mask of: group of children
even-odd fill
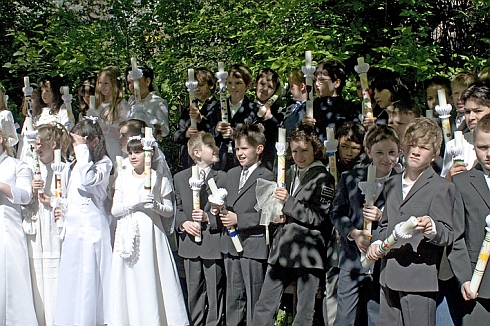
[[[261,69],[254,80],[251,71],[243,65],[230,66],[226,83],[229,96],[225,103],[215,100],[216,78],[207,68],[195,69],[196,101],[183,110],[173,139],[181,145],[181,170],[173,178],[155,139],[169,135],[167,103],[152,91],[153,70],[144,65],[139,67],[142,77],[138,79],[141,103],[133,96],[127,101],[123,99],[123,78],[132,94],[136,88],[129,68],[122,77],[116,66],[102,68],[94,84],[89,79],[81,85],[79,95],[83,112],[76,125],[70,106],[63,103],[57,78],[44,79],[27,109],[16,160],[9,155],[16,142],[7,109],[1,125],[0,166],[16,173],[0,175],[0,204],[4,211],[0,232],[0,255],[5,263],[0,294],[6,304],[0,310],[0,323],[16,325],[273,325],[285,289],[294,282],[296,294],[294,325],[314,325],[317,319],[315,301],[319,292],[324,296],[323,319],[325,325],[461,325],[484,325],[490,315],[489,293],[485,273],[479,292],[473,293],[469,284],[485,234],[485,216],[490,213],[488,171],[490,167],[490,88],[471,74],[458,74],[450,85],[437,79],[427,84],[427,106],[438,106],[436,91],[442,88],[453,100],[456,111],[453,129],[464,131],[462,162],[454,162],[456,141],[443,142],[443,133],[435,119],[424,118],[399,75],[381,71],[372,80],[374,116],[362,116],[361,110],[341,97],[346,78],[346,67],[338,60],[326,60],[316,67],[313,117],[306,113],[307,86],[301,71],[295,70],[289,74],[290,90],[295,102],[283,110],[275,101],[280,88],[279,75],[270,69]],[[263,184],[277,181],[276,145],[279,127],[286,128],[287,165],[284,182],[278,185],[267,200],[267,209],[258,204]],[[333,128],[338,141],[336,170],[329,164],[323,141],[327,140],[328,128]],[[182,290],[176,260],[183,261],[186,287]],[[371,204],[366,198],[366,184],[377,188]],[[255,84],[257,101],[250,100],[245,93]],[[95,94],[95,106],[90,107],[87,95]],[[144,133],[144,127],[153,127],[152,138]],[[411,219],[413,226],[408,232],[404,223]],[[372,233],[364,229],[367,220],[372,226]],[[264,222],[264,215],[272,214],[271,222]],[[30,130],[29,119],[34,120],[35,130]],[[367,268],[363,261],[376,262]],[[1,91],[0,105],[6,102]],[[127,156],[121,164],[117,156]]]

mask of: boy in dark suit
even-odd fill
[[[260,224],[261,212],[256,210],[255,206],[257,202],[255,187],[258,178],[272,181],[276,179],[273,173],[261,164],[261,158],[265,142],[262,124],[248,124],[239,125],[234,134],[236,156],[241,166],[233,168],[227,172],[226,189],[228,193],[226,200],[227,214],[219,214],[224,227],[235,226],[244,251],[238,254],[227,232],[223,231],[220,246],[224,257],[224,261],[227,278],[226,297],[226,326],[244,325],[245,310],[247,323],[251,325],[255,304],[259,297],[263,282],[267,263],[269,248],[266,244],[265,233],[265,227]]]
[[[373,221],[372,230],[376,230],[385,203],[382,194],[376,199],[373,206],[365,206],[365,198],[358,186],[361,181],[367,181],[368,166],[342,173],[336,196],[331,208],[330,217],[334,226],[341,236],[339,264],[340,270],[338,288],[338,304],[335,324],[340,326],[358,324],[377,325],[379,310],[379,287],[377,283],[379,276],[379,270],[366,269],[360,264],[361,252],[366,252],[369,245],[367,238],[372,235],[363,230],[365,219]],[[394,168],[400,151],[400,141],[395,129],[385,125],[374,125],[368,131],[364,141],[365,151],[372,160],[372,164],[376,167],[376,181],[382,184],[391,175],[395,174]]]
[[[188,297],[188,307],[190,320],[192,325],[221,325],[221,317],[223,312],[225,279],[224,268],[220,247],[221,232],[223,228],[220,219],[210,213],[211,206],[208,202],[208,197],[211,193],[206,181],[202,186],[200,192],[200,201],[202,209],[193,210],[192,191],[189,184],[189,180],[192,175],[192,167],[178,173],[174,177],[175,191],[177,206],[176,223],[180,237],[180,243],[178,253],[184,260]],[[211,134],[200,131],[192,135],[187,144],[189,155],[194,161],[197,166],[200,179],[204,181],[214,178],[218,187],[224,187],[226,179],[226,173],[210,169],[212,164],[218,162],[218,149]],[[201,242],[195,242],[195,237],[201,235]],[[208,305],[207,316],[205,309]],[[200,225],[193,222],[201,222]]]
[[[451,268],[460,285],[463,298],[467,300],[467,304],[459,307],[463,312],[463,325],[488,325],[490,317],[490,274],[488,265],[483,277],[478,293],[473,293],[469,286],[472,275],[479,257],[480,248],[485,237],[486,217],[490,212],[489,172],[490,168],[490,115],[485,115],[478,123],[473,132],[475,149],[478,162],[477,166],[468,171],[453,176],[453,181],[460,194],[456,203],[454,215],[454,224],[455,240],[451,251],[448,256]]]
[[[444,247],[451,244],[453,239],[452,216],[455,188],[453,184],[437,175],[429,165],[437,157],[442,140],[442,132],[435,122],[427,118],[417,118],[408,124],[403,139],[402,144],[405,160],[405,170],[403,174],[391,177],[386,181],[384,191],[386,202],[377,239],[369,248],[367,258],[373,260],[378,258],[378,249],[381,241],[385,239],[404,222],[412,216],[416,216],[417,224],[412,234],[406,240],[399,237],[398,241],[388,253],[382,257],[380,280],[381,289],[379,325],[435,325],[436,297],[438,289],[438,272]]]
[[[288,156],[292,157],[295,163],[288,171],[286,178],[286,188],[277,188],[273,196],[285,203],[282,211],[284,215],[274,235],[265,279],[259,300],[255,307],[253,325],[261,326],[274,325],[274,316],[279,308],[281,296],[284,290],[291,282],[296,281],[297,295],[296,315],[293,324],[302,323],[312,325],[314,313],[315,299],[320,283],[325,277],[325,264],[327,237],[331,234],[332,226],[327,214],[334,195],[334,178],[327,170],[321,161],[325,156],[325,149],[319,140],[312,125],[303,124],[294,128],[288,137]]]

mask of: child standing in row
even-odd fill
[[[62,85],[61,81],[59,77],[47,77],[42,79],[39,85],[40,92],[38,92],[38,98],[35,102],[40,106],[36,110],[38,113],[34,120],[37,126],[51,122],[55,122],[59,123],[65,127],[68,132],[75,126],[75,120],[72,111],[67,110],[61,97],[60,88]]]
[[[8,139],[7,143],[10,148],[16,145],[18,141],[17,133],[12,113],[9,110],[7,101],[8,97],[5,93],[5,89],[1,83],[0,86],[0,129],[7,135]]]
[[[67,209],[64,215],[66,232],[62,248],[55,318],[55,325],[102,325],[108,323],[110,302],[109,297],[111,274],[111,259],[112,255],[109,225],[110,221],[109,215],[104,206],[104,202],[107,197],[107,192],[112,163],[108,156],[102,130],[96,118],[86,118],[76,125],[71,134],[76,160],[63,169],[63,195],[67,201]],[[56,217],[61,218],[60,213],[56,211]]]

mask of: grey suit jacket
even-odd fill
[[[255,188],[257,179],[260,178],[271,181],[275,181],[275,175],[261,164],[250,175],[239,193],[238,192],[239,183],[242,167],[240,166],[233,168],[227,172],[226,187],[228,194],[226,201],[227,210],[237,214],[237,226],[238,236],[243,247],[242,257],[256,259],[267,259],[269,250],[265,238],[265,227],[260,225],[260,211],[255,210],[255,206],[257,202]],[[222,236],[220,245],[222,253],[237,256],[238,255],[226,230],[224,230]]]
[[[453,239],[452,217],[455,192],[455,188],[453,184],[436,174],[432,168],[427,168],[414,184],[404,200],[402,193],[402,175],[393,176],[386,181],[384,189],[384,195],[386,199],[386,204],[380,224],[380,229],[377,239],[384,240],[393,232],[395,225],[406,220],[411,216],[419,217],[427,215],[431,217],[435,224],[437,234],[430,241],[421,231],[414,231],[411,239],[399,239],[398,242],[382,260],[381,265],[380,284],[396,291],[413,292],[432,292],[438,290],[438,271],[444,248],[452,243]]]
[[[286,216],[286,222],[279,225],[274,235],[270,256],[268,260],[268,264],[277,264],[285,268],[312,268],[321,269],[331,267],[323,265],[326,254],[325,236],[330,236],[332,227],[328,214],[334,194],[334,179],[324,165],[317,165],[309,169],[302,178],[300,185],[284,205],[283,212]],[[294,166],[288,170],[286,177],[287,190],[291,192],[290,185],[294,175]]]
[[[448,255],[449,262],[454,273],[460,284],[470,280],[477,262],[482,243],[486,234],[485,226],[486,228],[485,218],[490,212],[490,192],[479,163],[476,167],[470,170],[453,176],[453,181],[459,193],[457,197],[453,219],[455,236],[454,244]],[[478,293],[480,298],[490,299],[490,274],[489,270],[490,266],[487,265],[487,270],[484,274]]]
[[[180,239],[178,255],[185,258],[220,259],[222,256],[219,247],[220,240],[223,227],[219,218],[210,213],[211,206],[208,202],[208,197],[211,193],[207,182],[201,187],[200,196],[201,209],[208,213],[209,223],[201,223],[202,240],[200,243],[196,243],[193,236],[191,236],[185,232],[179,234]],[[179,226],[186,221],[192,221],[191,215],[193,210],[192,191],[189,185],[189,180],[192,174],[191,167],[178,173],[174,177],[175,193],[177,206],[176,225]],[[206,180],[214,178],[218,188],[224,188],[226,179],[226,173],[221,171],[216,171],[211,169],[206,178]]]

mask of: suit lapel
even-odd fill
[[[260,164],[248,177],[245,183],[238,194],[235,200],[235,202],[250,188],[256,184],[256,180],[263,174],[262,167]],[[238,183],[237,185],[237,193],[238,191]],[[240,169],[240,174],[239,176],[241,176],[241,171]],[[238,179],[239,181],[239,177],[238,176]]]
[[[401,205],[403,205],[416,193],[428,183],[430,178],[431,179],[434,175],[435,173],[432,168],[428,168],[428,169],[424,171],[420,177],[416,180],[409,192],[403,201]],[[400,181],[401,183],[401,179],[400,177]]]
[[[475,189],[476,191],[481,197],[486,204],[489,209],[490,207],[490,191],[488,187],[487,183],[485,179],[485,175],[480,171],[474,169],[469,173],[471,173],[470,178],[470,182]]]

